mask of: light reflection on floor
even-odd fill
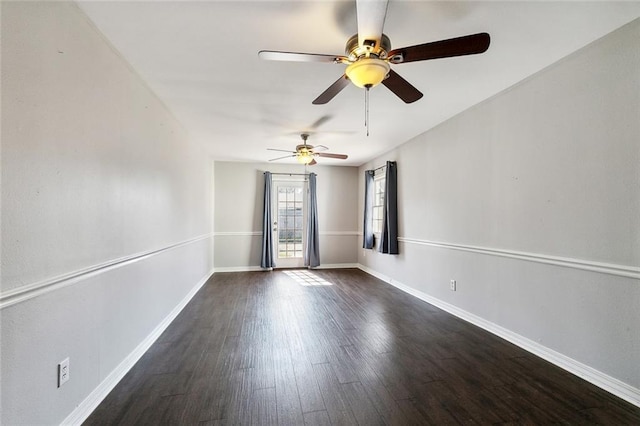
[[[299,284],[305,286],[331,286],[331,283],[316,275],[312,272],[308,270],[288,270],[283,272],[293,279]]]

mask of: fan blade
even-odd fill
[[[275,161],[287,158],[294,157],[297,155],[295,154],[291,155],[289,155],[285,156],[272,159],[268,160],[269,161]]]
[[[376,45],[380,43],[387,11],[388,0],[357,0],[356,4],[357,12],[358,38],[358,42],[359,46],[370,45],[370,41],[375,41]]]
[[[393,50],[388,53],[389,62],[394,64],[458,56],[483,53],[488,49],[490,42],[490,36],[486,33],[479,33],[460,37],[417,45]]]
[[[339,159],[347,159],[348,157],[347,155],[341,154],[325,153],[319,152],[321,153],[316,153],[314,154],[320,157],[330,158]]]
[[[282,152],[286,152],[294,154],[296,153],[289,150],[276,149],[268,148],[267,148],[267,150],[274,151]]]
[[[331,115],[325,115],[321,117],[313,123],[311,125],[309,128],[310,130],[314,130],[316,129],[326,122],[333,118],[333,116]]]
[[[324,151],[329,149],[329,148],[323,145],[316,145],[314,148],[314,152],[320,151]]]
[[[318,163],[316,161],[315,159],[311,159],[313,160],[309,163],[307,164],[310,166],[312,166]]]
[[[348,58],[338,55],[317,54],[293,52],[275,51],[262,50],[258,52],[259,57],[264,60],[286,61],[307,62],[337,63],[340,63],[346,60],[348,61]]]
[[[342,90],[349,84],[349,81],[346,74],[342,76],[313,101],[312,103],[316,105],[325,104],[329,102],[332,99]]]
[[[388,76],[382,83],[384,85],[406,103],[411,103],[416,101],[423,97],[422,93],[393,70],[390,70]]]

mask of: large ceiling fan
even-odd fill
[[[300,135],[303,141],[303,143],[296,146],[295,151],[291,151],[271,148],[267,148],[268,150],[273,151],[288,152],[288,155],[269,160],[270,161],[275,161],[287,158],[295,157],[299,163],[307,165],[315,165],[317,163],[314,157],[321,157],[339,159],[343,160],[348,158],[348,155],[323,152],[328,149],[326,146],[320,145],[314,146],[307,144],[308,134],[304,133]]]
[[[316,104],[326,104],[351,82],[357,86],[367,90],[381,83],[406,103],[413,103],[424,95],[392,69],[389,64],[395,65],[410,62],[483,53],[489,48],[490,36],[486,33],[480,33],[444,40],[426,43],[392,50],[390,40],[382,31],[386,15],[388,0],[356,0],[358,32],[347,41],[345,51],[347,56],[263,50],[259,52],[259,57],[266,60],[336,63],[346,64],[347,68],[344,74],[311,103]]]

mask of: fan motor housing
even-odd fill
[[[362,46],[359,45],[358,38],[358,34],[355,34],[346,42],[345,53],[352,62],[363,56],[374,55],[381,59],[385,59],[387,57],[387,53],[391,50],[391,44],[390,40],[386,34],[382,34],[381,39],[379,43],[375,43],[375,40],[371,40],[371,43],[366,43]]]

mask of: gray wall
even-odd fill
[[[304,173],[303,166],[298,165],[267,163],[215,162],[215,192],[216,196],[215,221],[215,267],[217,271],[259,269],[261,253],[263,190],[263,171],[270,171],[274,173]],[[317,174],[317,187],[321,266],[354,265],[357,261],[356,243],[358,239],[355,209],[357,208],[357,168],[315,165],[307,169]],[[282,177],[274,175],[274,180]]]
[[[58,424],[107,380],[116,380],[117,373],[162,327],[212,270],[211,215],[213,164],[130,67],[114,52],[74,4],[54,2],[2,2],[2,203],[1,364],[1,424]],[[70,357],[70,381],[58,390],[56,369],[59,361]]]
[[[474,107],[360,168],[360,201],[363,197],[363,172],[391,160],[398,160],[401,254],[395,257],[359,249],[359,261],[364,268],[402,287],[523,344],[594,377],[604,373],[604,381],[639,404],[640,388],[640,95],[640,21],[635,21],[489,100]],[[449,279],[457,279],[458,291],[449,290]]]

